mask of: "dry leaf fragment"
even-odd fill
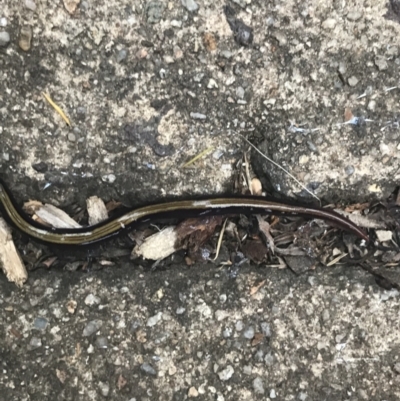
[[[262,281],[258,284],[252,287],[251,286],[250,295],[252,296],[258,292],[260,288],[261,288],[265,285],[266,281],[267,280],[264,280]]]
[[[259,344],[263,341],[264,337],[264,334],[259,332],[257,334],[256,332],[251,342],[251,346],[253,346],[253,347]]]

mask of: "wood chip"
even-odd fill
[[[175,227],[171,226],[166,228],[161,231],[156,233],[145,239],[143,243],[139,246],[135,247],[132,252],[132,257],[136,257],[141,256],[145,259],[156,260],[160,260],[165,258],[171,255],[177,250],[175,246],[178,238],[178,235],[175,229]]]
[[[44,223],[52,227],[57,228],[80,228],[81,226],[66,213],[62,210],[54,206],[49,204],[45,204],[40,207],[35,213]]]
[[[108,218],[108,214],[106,206],[102,199],[96,196],[92,196],[86,200],[88,214],[89,216],[89,220],[88,218],[89,225],[94,225],[103,221],[107,219]]]
[[[14,283],[20,287],[24,284],[28,277],[26,269],[17,251],[11,236],[11,232],[6,223],[1,217],[0,220],[0,265],[9,281]]]

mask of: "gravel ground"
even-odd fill
[[[76,10],[68,12],[61,1],[3,0],[0,10],[0,172],[20,200],[38,199],[62,206],[82,205],[90,194],[134,204],[170,195],[219,193],[232,188],[233,172],[245,149],[239,133],[253,136],[264,152],[291,171],[301,182],[325,200],[363,201],[373,198],[383,199],[398,184],[399,174],[399,45],[398,0],[394,1],[390,19],[384,17],[388,9],[386,0],[341,2],[234,0],[133,1],[129,0],[81,1]],[[357,267],[320,268],[298,276],[288,270],[243,265],[237,270],[199,263],[189,268],[177,257],[167,267],[151,270],[137,261],[86,273],[50,269],[30,272],[29,282],[20,290],[0,276],[0,361],[0,400],[120,400],[129,401],[202,399],[207,400],[399,400],[400,394],[399,291],[379,288],[372,277]],[[300,189],[269,164],[254,157],[254,168],[263,182],[278,192],[299,193]],[[41,92],[49,93],[71,119],[71,127],[45,102]],[[189,169],[181,169],[182,164],[207,149],[208,154]],[[363,122],[343,126],[346,108]],[[233,17],[222,10],[227,3],[238,13]]]
[[[1,277],[0,351],[2,367],[0,380],[3,400],[100,400],[182,400],[190,398],[209,400],[250,400],[254,399],[311,400],[397,400],[400,396],[399,312],[399,291],[384,291],[375,284],[372,278],[357,268],[325,268],[297,277],[291,271],[243,266],[238,272],[205,265],[188,268],[175,267],[161,271],[152,271],[128,265],[87,274],[61,271],[36,271],[23,290],[15,290]]]

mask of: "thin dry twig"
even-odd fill
[[[320,199],[314,194],[305,186],[295,177],[285,169],[277,163],[275,162],[258,149],[255,145],[242,135],[238,134],[243,140],[244,140],[252,147],[262,156],[271,163],[283,171],[296,182],[299,186],[305,190],[312,196],[318,200],[321,203]]]

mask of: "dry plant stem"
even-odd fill
[[[295,177],[281,166],[275,162],[258,149],[257,147],[241,134],[237,134],[244,140],[252,147],[262,156],[271,163],[283,171],[290,177],[302,188],[306,191],[312,196],[318,200],[320,204],[322,204],[321,203],[320,199],[307,188]]]

